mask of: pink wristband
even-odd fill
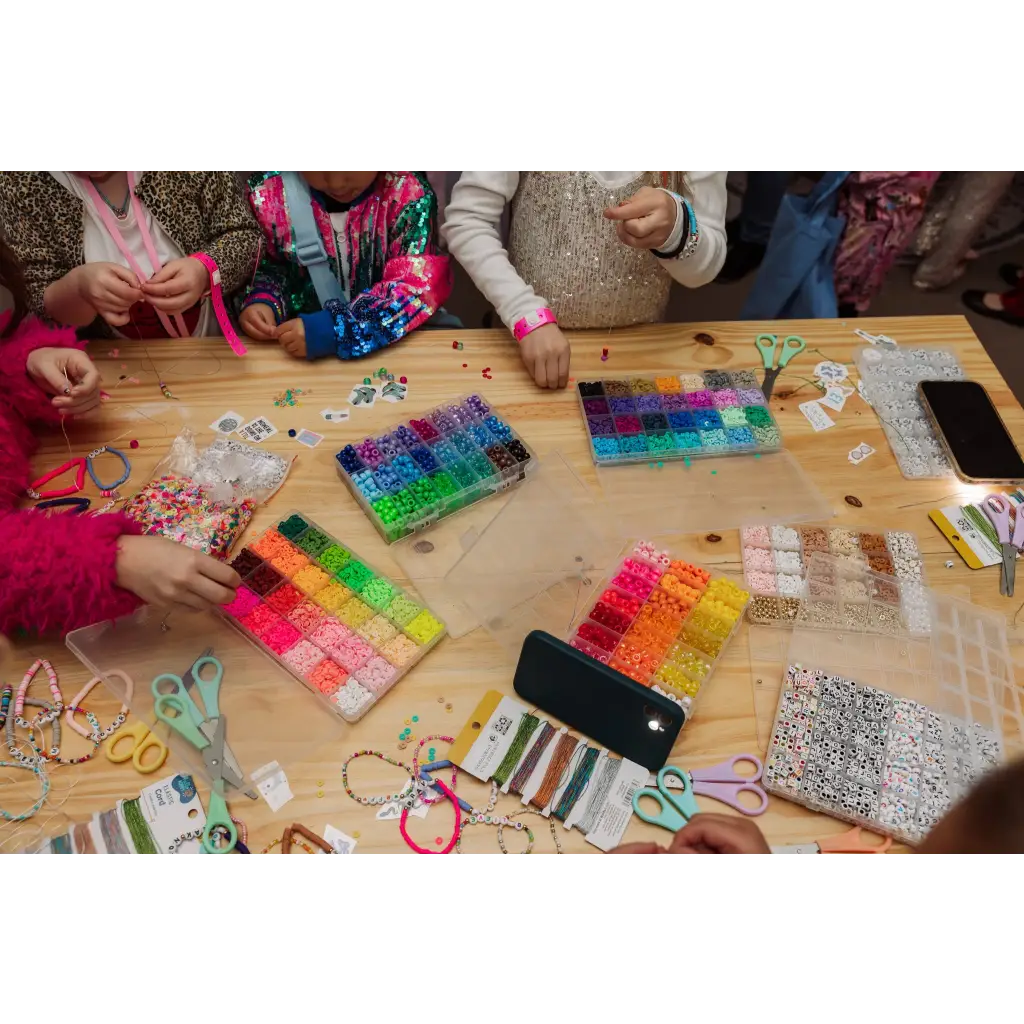
[[[558,324],[552,309],[546,308],[540,308],[528,314],[515,323],[513,327],[513,333],[518,343],[530,333],[540,327],[549,324]]]
[[[216,317],[226,340],[234,353],[239,356],[244,356],[248,351],[237,335],[228,315],[223,298],[219,268],[214,260],[207,253],[198,252],[189,255],[206,266],[210,276],[211,299]]]

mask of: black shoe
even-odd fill
[[[766,246],[741,240],[737,240],[735,244],[729,248],[726,260],[716,279],[720,282],[730,282],[739,280],[758,268],[763,260],[766,250]]]
[[[1016,288],[1024,284],[1024,280],[1021,276],[1022,267],[1018,264],[1006,262],[999,266],[998,273],[1000,278],[1012,288]]]
[[[1024,317],[1019,316],[1002,309],[992,309],[984,304],[983,298],[986,293],[980,290],[968,290],[963,292],[961,297],[964,304],[972,311],[983,316],[999,320],[1015,326],[1024,327]]]

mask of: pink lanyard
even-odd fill
[[[145,274],[124,240],[114,216],[100,195],[94,183],[88,178],[83,178],[83,183],[106,229],[140,282],[146,281],[158,271],[162,265],[157,255],[153,241],[141,209],[136,207],[136,220],[152,270],[150,274]],[[180,313],[173,316],[178,329],[176,331],[166,314],[159,310],[154,310],[169,337],[182,338],[189,337],[190,333]],[[129,186],[129,207],[134,201],[135,178],[133,172],[126,172]]]

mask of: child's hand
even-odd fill
[[[556,324],[545,324],[526,335],[520,343],[521,359],[538,386],[553,389],[564,388],[567,384],[571,353],[569,343]]]
[[[70,272],[74,276],[77,293],[80,299],[91,307],[112,326],[123,326],[129,322],[129,308],[144,297],[136,275],[127,268],[114,263],[97,262],[80,265]]]
[[[116,567],[118,585],[134,593],[145,602],[160,608],[183,608],[191,610],[208,610],[233,600],[241,579],[237,572],[228,565],[212,557],[162,537],[150,536],[124,536],[119,539]]]
[[[209,288],[209,272],[206,266],[197,259],[190,257],[184,257],[169,261],[141,287],[145,297],[154,308],[166,314],[175,315],[193,307]]]
[[[275,329],[274,336],[285,350],[294,357],[302,359],[306,357],[306,344],[304,324],[301,318],[294,318],[283,323]]]
[[[261,341],[275,341],[276,318],[273,311],[269,305],[259,301],[243,309],[239,317],[239,323],[246,335],[254,340]]]
[[[677,201],[665,191],[645,186],[618,206],[604,210],[605,218],[614,221],[618,237],[624,244],[641,249],[659,249],[667,242],[675,226],[678,209]]]
[[[687,825],[678,832],[667,850],[654,842],[641,842],[622,845],[610,852],[622,854],[670,853],[675,854],[770,854],[770,849],[759,827],[749,819],[711,813],[701,813],[693,818]]]
[[[80,415],[95,409],[100,403],[100,374],[93,362],[83,351],[70,348],[38,348],[29,354],[26,364],[27,373],[43,391],[55,395],[50,403],[63,414]]]

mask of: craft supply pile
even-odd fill
[[[55,669],[43,658],[0,692],[0,723],[10,756],[0,766],[33,779],[36,800],[21,810],[0,807],[0,843],[47,853],[248,853],[247,798],[280,810],[294,795],[285,770],[315,733],[324,767],[315,792],[329,818],[342,792],[418,854],[492,850],[560,852],[573,832],[604,852],[620,844],[634,820],[677,832],[713,799],[744,815],[762,815],[772,794],[903,842],[917,844],[973,782],[1024,747],[1024,714],[1007,641],[1006,619],[929,590],[918,535],[885,524],[884,508],[851,520],[855,494],[838,510],[848,522],[774,521],[752,493],[739,519],[730,506],[698,555],[692,543],[670,551],[617,526],[615,553],[580,554],[564,572],[513,559],[500,583],[519,603],[480,614],[482,625],[544,638],[531,670],[537,693],[559,693],[560,716],[477,683],[475,655],[448,633],[439,587],[433,609],[417,591],[375,567],[396,541],[423,554],[453,546],[463,574],[486,529],[502,534],[502,522],[431,531],[435,524],[510,490],[507,503],[541,486],[545,461],[483,394],[456,397],[362,438],[345,417],[323,417],[339,433],[330,498],[339,513],[361,510],[384,543],[355,550],[331,517],[277,509],[259,530],[251,522],[288,479],[293,460],[261,446],[290,440],[271,426],[235,441],[243,416],[222,415],[205,447],[187,427],[175,439],[149,478],[124,491],[133,467],[126,453],[107,444],[38,478],[28,492],[40,509],[85,511],[90,499],[72,498],[89,477],[108,506],[118,503],[144,529],[227,561],[243,580],[231,602],[203,620],[202,643],[173,619],[160,623],[151,610],[69,634],[67,645],[96,675],[71,702],[65,701]],[[799,407],[816,431],[858,399],[843,364],[819,362],[817,382],[807,382],[791,364],[809,345],[803,338],[759,335],[755,343],[765,371],[714,369],[585,379],[575,384],[580,416],[575,435],[607,481],[676,459],[679,474],[717,475],[713,456],[752,460],[785,447],[769,402],[780,374],[823,395]],[[697,714],[696,697],[715,682],[720,663],[763,627],[783,656],[757,670],[773,709],[764,749],[709,766],[676,745],[671,763],[629,760],[665,730],[664,708],[676,716],[674,730]],[[954,473],[916,391],[921,381],[965,376],[952,352],[891,344],[856,352],[862,387],[908,480]],[[1000,567],[1001,594],[1013,594],[1015,558],[1024,541],[1020,491],[930,513],[969,565]],[[173,755],[188,765],[84,821],[70,818],[53,801],[53,772],[74,772],[98,753],[146,782]],[[332,825],[316,831],[289,816],[281,834],[257,844],[266,852],[352,853],[361,839]],[[474,680],[458,706],[442,695],[415,714],[403,710],[403,681],[456,667]],[[354,406],[406,399],[407,382],[382,369],[353,393]],[[857,830],[837,840],[780,848],[778,852],[885,851],[892,842],[867,844]],[[103,727],[89,706],[101,681],[123,702],[115,720]],[[388,732],[393,750],[359,746],[366,715]],[[842,468],[854,480],[873,449],[865,442]],[[291,387],[273,404],[287,412],[309,391]],[[551,596],[555,585],[576,595],[570,616]],[[74,483],[49,492],[41,488],[71,469]],[[102,475],[96,463],[105,454],[121,463]],[[45,673],[50,696],[29,692]],[[671,501],[687,503],[686,476]],[[590,727],[574,728],[574,707]]]

